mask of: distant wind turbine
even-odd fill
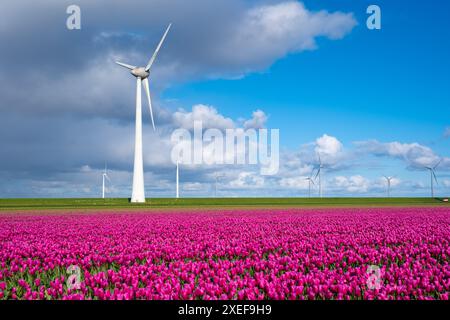
[[[389,198],[390,196],[391,182],[394,178],[395,177],[384,176],[385,180],[386,178],[387,184],[387,197]]]
[[[153,130],[155,130],[155,126],[154,122],[148,78],[150,74],[150,70],[163,43],[171,27],[171,24],[169,24],[153,55],[145,67],[139,67],[116,61],[117,64],[132,71],[131,74],[137,78],[136,101],[135,139],[134,169],[133,174],[133,181],[131,202],[136,203],[145,203],[144,175],[143,164],[142,137],[142,113],[141,90],[142,83],[146,92],[148,101]]]
[[[431,198],[434,198],[434,188],[433,179],[438,185],[437,177],[436,179],[435,169],[438,167],[442,160],[439,160],[439,161],[435,166],[431,167],[425,166],[426,169],[430,171],[430,178],[431,194]]]
[[[313,181],[312,177],[309,177],[304,179],[308,181],[308,190],[309,198],[311,198],[311,184],[315,185],[314,180]]]
[[[322,190],[321,177],[321,173],[323,166],[321,159],[320,154],[318,155],[319,163],[317,167],[317,172],[315,176],[314,180],[318,178],[319,191],[319,195],[321,199],[323,197]]]
[[[215,179],[214,192],[214,196],[216,199],[217,195],[218,183],[218,179],[222,177],[222,175],[218,175],[216,171],[215,175]]]
[[[108,179],[106,180],[111,181],[108,175],[107,174],[107,167],[105,163],[105,168],[102,174],[102,198],[105,199],[105,179]]]

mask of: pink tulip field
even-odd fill
[[[270,299],[448,299],[450,288],[450,208],[358,208],[334,209],[288,209],[157,212],[59,213],[0,214],[0,299],[237,299],[241,300]]]

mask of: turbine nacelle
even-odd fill
[[[146,72],[145,67],[137,67],[131,70],[131,74],[137,78],[141,78],[143,80],[149,77],[149,71],[147,71]]]
[[[436,164],[437,165],[431,166],[433,167],[428,166],[424,166],[425,169],[430,171],[430,179],[431,193],[431,197],[434,198],[434,191],[433,180],[433,178],[437,185],[438,183],[437,178],[435,172],[436,169],[440,164],[442,160],[441,158]]]

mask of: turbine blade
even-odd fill
[[[105,177],[108,181],[112,182],[111,181],[108,175],[106,174],[105,173]]]
[[[433,170],[437,168],[440,164],[442,161],[442,159],[440,159],[438,163],[433,167]]]
[[[145,69],[145,71],[149,71],[156,58],[157,55],[166,37],[170,29],[172,24],[169,24],[169,25],[166,30],[157,47],[153,55],[150,60]]]
[[[435,174],[434,170],[431,171],[434,179],[436,183],[437,185],[438,183],[437,178]]]
[[[320,167],[319,167],[315,176],[314,179],[315,180],[318,176],[320,172]]]
[[[127,64],[117,61],[115,63],[130,70],[132,70],[136,68],[136,66],[134,66]]]
[[[154,131],[156,130],[155,127],[153,114],[152,107],[150,92],[149,87],[149,83],[148,78],[147,78],[142,81],[145,89],[148,101],[150,113],[152,125]]]

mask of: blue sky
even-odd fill
[[[285,1],[279,0],[257,1],[193,1],[189,8],[181,1],[150,3],[132,20],[125,10],[135,10],[139,3],[132,0],[127,9],[101,2],[78,1],[84,18],[81,31],[69,31],[57,26],[66,19],[65,8],[70,1],[57,4],[45,0],[32,16],[26,9],[26,3],[4,2],[0,7],[4,15],[0,30],[0,41],[11,44],[0,56],[8,65],[0,69],[0,113],[0,141],[6,154],[0,159],[0,197],[98,196],[102,168],[106,160],[113,182],[109,191],[110,196],[129,196],[132,165],[133,111],[133,81],[112,63],[117,58],[133,63],[145,62],[168,21],[172,21],[174,26],[155,66],[153,85],[158,135],[144,130],[144,141],[153,141],[146,145],[146,184],[148,196],[171,196],[174,190],[172,165],[168,160],[168,134],[177,127],[176,114],[184,119],[195,118],[194,106],[202,105],[213,115],[211,127],[227,118],[238,125],[259,109],[268,117],[263,126],[279,129],[283,154],[280,173],[275,177],[260,177],[253,167],[189,167],[182,170],[182,194],[186,196],[211,196],[212,175],[219,171],[225,175],[221,187],[221,196],[306,196],[307,185],[304,180],[314,168],[314,150],[323,149],[328,167],[325,171],[325,194],[336,196],[382,196],[385,192],[382,175],[395,175],[397,180],[392,193],[397,196],[427,196],[429,192],[429,176],[421,167],[443,160],[437,171],[439,182],[437,193],[441,196],[450,194],[450,139],[445,133],[450,124],[450,74],[449,3],[441,1],[427,1],[419,5],[406,1]],[[379,4],[382,14],[382,30],[368,30],[366,9],[369,4]],[[298,16],[275,20],[272,25],[265,23],[286,4],[298,11]],[[13,65],[31,75],[23,82],[10,78]],[[289,34],[271,34],[281,24]],[[17,94],[25,86],[29,96],[19,100]],[[240,42],[247,27],[251,41]],[[304,12],[317,20],[302,21]],[[304,48],[311,39],[316,46]]]

